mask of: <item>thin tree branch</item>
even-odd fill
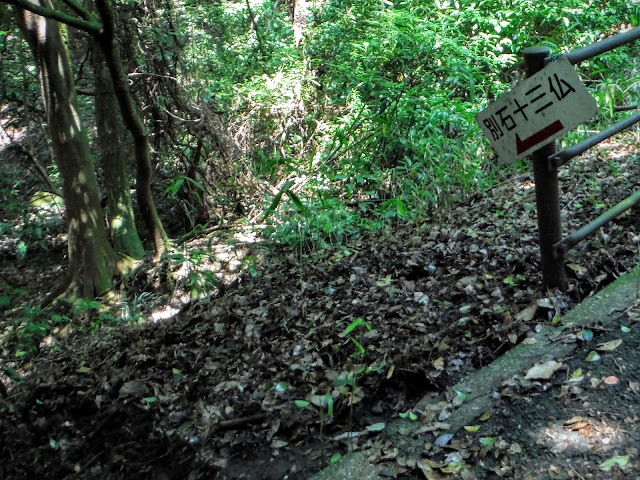
[[[33,164],[49,187],[50,192],[60,197],[64,196],[63,195],[62,191],[54,185],[47,172],[43,165],[39,162],[35,155],[28,150],[19,143],[17,142],[13,142],[17,147]]]
[[[18,7],[38,15],[58,21],[67,25],[78,29],[84,31],[93,36],[99,36],[102,31],[102,27],[95,18],[91,16],[91,20],[87,20],[63,13],[57,10],[32,3],[28,0],[0,0],[0,3],[4,3]]]
[[[131,73],[127,75],[129,78],[142,77],[154,77],[167,79],[172,80],[172,81],[177,83],[178,82],[177,78],[174,77],[169,75],[164,75],[146,72],[142,72],[138,73]]]
[[[83,19],[91,22],[91,21],[95,22],[95,19],[88,10],[84,8],[84,7],[73,0],[62,0],[63,3],[69,7],[75,12]]]
[[[235,429],[246,426],[246,425],[260,422],[266,419],[269,416],[265,413],[260,413],[258,414],[252,415],[245,417],[236,418],[219,422],[217,426],[219,430],[224,430]]]
[[[258,42],[258,46],[261,54],[266,57],[266,55],[259,27],[250,5],[249,0],[246,0],[246,4],[249,16],[252,26],[256,33],[256,37]]]

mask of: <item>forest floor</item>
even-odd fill
[[[543,325],[562,327],[561,316],[639,263],[640,220],[636,212],[626,212],[568,253],[569,291],[565,294],[541,290],[534,193],[531,174],[511,179],[484,196],[447,207],[448,213],[419,226],[404,224],[324,250],[308,252],[253,240],[249,234],[233,241],[227,231],[217,231],[184,247],[207,249],[218,259],[210,264],[228,285],[213,296],[186,303],[180,293],[187,262],[170,264],[172,282],[166,282],[161,268],[152,266],[120,285],[127,312],[140,312],[135,322],[107,321],[96,308],[78,313],[72,323],[46,336],[35,353],[18,358],[7,347],[0,362],[14,368],[24,381],[1,377],[9,395],[0,399],[0,478],[198,479],[306,479],[351,450],[362,451],[391,478],[480,478],[636,478],[640,473],[637,403],[640,399],[640,338],[634,309],[619,312],[616,328],[596,325],[579,332],[567,332],[562,341],[576,341],[576,354],[544,365],[556,372],[547,380],[519,377],[505,381],[495,393],[496,405],[452,438],[445,433],[452,408],[465,402],[467,394],[444,395],[451,386],[532,337]],[[640,168],[635,136],[629,134],[624,141],[607,142],[560,171],[564,233],[572,232],[639,188]],[[55,282],[64,256],[63,236],[48,240],[47,248],[15,261],[15,243],[8,239],[0,245],[0,277],[18,289],[27,289],[33,306]],[[414,457],[405,456],[384,436],[386,425],[400,416],[411,419],[428,438]],[[2,330],[9,330],[20,310],[9,304],[0,305]],[[590,351],[599,351],[600,360],[585,362]],[[437,407],[419,408],[429,398]]]

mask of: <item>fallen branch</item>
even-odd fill
[[[268,414],[264,413],[252,415],[246,417],[242,417],[234,419],[223,421],[217,424],[217,429],[222,430],[229,430],[238,428],[243,426],[260,422],[267,418]]]

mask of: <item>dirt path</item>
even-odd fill
[[[494,448],[486,453],[480,450],[478,461],[472,469],[478,479],[491,478],[537,479],[638,478],[640,474],[640,443],[638,407],[640,400],[640,332],[637,323],[640,312],[637,301],[633,308],[594,329],[595,337],[589,342],[579,341],[576,349],[569,357],[561,359],[562,367],[552,380],[534,381],[531,385],[514,382],[502,386],[500,398],[493,409],[493,415],[482,427],[482,436],[498,438]],[[599,359],[595,360],[592,352],[596,352]]]
[[[640,319],[640,272],[625,276],[573,310],[553,325],[546,327],[489,365],[470,375],[435,398],[426,396],[414,408],[415,418],[393,420],[378,437],[373,448],[361,454],[345,458],[344,464],[333,465],[311,480],[345,480],[351,478],[418,478],[437,479],[452,478],[473,479],[510,478],[514,479],[635,478],[640,471],[637,405],[640,389],[638,368],[640,336],[636,322]]]

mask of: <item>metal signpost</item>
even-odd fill
[[[554,247],[562,238],[557,168],[547,163],[547,158],[555,153],[555,139],[571,129],[591,119],[598,111],[597,104],[586,89],[569,61],[561,56],[544,67],[550,51],[544,47],[532,47],[523,51],[528,78],[477,114],[476,119],[498,156],[500,164],[507,164],[532,153],[536,198],[537,218],[541,256],[543,280],[544,286],[566,290],[566,274],[564,264],[564,252]]]
[[[531,47],[523,50],[527,79],[505,94],[476,115],[476,120],[504,165],[531,153],[536,191],[536,202],[543,283],[546,287],[566,290],[567,284],[563,258],[566,251],[624,211],[640,203],[640,192],[636,192],[566,238],[562,239],[558,180],[557,169],[591,147],[640,121],[640,113],[636,113],[577,144],[557,153],[554,140],[565,132],[587,121],[598,112],[596,103],[586,90],[572,66],[592,57],[640,39],[640,26],[561,55],[550,56],[550,50],[545,47]]]
[[[561,55],[550,56],[548,47],[531,47],[522,51],[528,78],[476,115],[476,120],[497,154],[501,164],[510,163],[530,153],[533,164],[533,174],[536,185],[536,206],[538,214],[538,241],[542,263],[542,281],[545,287],[567,290],[567,279],[564,267],[564,253],[621,213],[640,203],[640,192],[634,193],[580,229],[563,239],[560,215],[560,197],[558,185],[558,168],[592,147],[640,121],[640,113],[636,113],[577,144],[557,153],[555,139],[567,131],[587,121],[598,112],[596,104],[571,66],[605,52],[640,39],[640,26]]]

